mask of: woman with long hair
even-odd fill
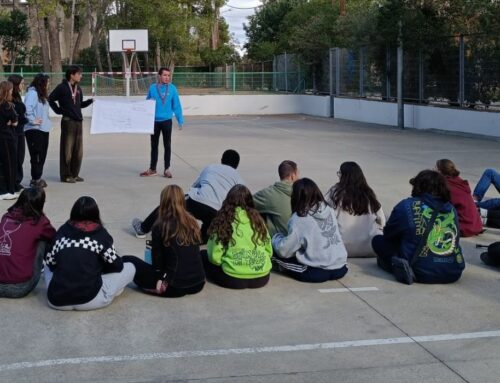
[[[39,72],[35,77],[29,87],[25,99],[27,120],[28,121],[24,128],[30,156],[31,170],[31,177],[30,186],[46,187],[47,183],[42,177],[43,173],[43,169],[47,154],[49,141],[49,133],[52,125],[49,116],[48,90],[50,83],[48,75]]]
[[[253,199],[250,191],[246,186],[239,184],[232,187],[208,230],[209,240],[207,244],[207,252],[202,252],[207,277],[222,287],[237,289],[252,288],[259,288],[268,284],[271,267],[272,246],[266,225],[263,219],[255,208]]]
[[[0,222],[0,297],[17,298],[24,297],[36,287],[40,278],[45,253],[46,243],[52,241],[56,233],[48,218],[44,214],[43,209],[45,202],[45,194],[42,188],[27,188],[22,191],[18,199],[3,216]]]
[[[4,184],[0,193],[0,199],[8,200],[17,198],[16,191],[17,157],[15,147],[15,130],[18,123],[18,118],[13,101],[13,84],[9,81],[2,81],[0,84],[0,161],[2,164],[2,168],[4,179]]]
[[[277,269],[297,280],[304,282],[321,282],[342,278],[348,271],[346,264],[347,258],[347,252],[342,241],[334,211],[331,207],[327,205],[321,192],[316,184],[308,178],[298,179],[293,185],[291,199],[292,215],[288,223],[288,236],[278,233],[273,236],[272,242],[275,253],[273,257]]]
[[[444,176],[447,185],[450,192],[451,203],[457,211],[458,215],[460,233],[462,237],[467,237],[479,234],[483,231],[482,221],[476,205],[471,194],[471,190],[468,182],[460,177],[460,173],[453,162],[448,159],[441,159],[436,162],[436,170]]]
[[[423,170],[415,177],[410,180],[412,187],[411,197],[403,200],[395,206],[385,226],[383,235],[375,236],[372,242],[373,247],[377,255],[377,264],[383,269],[394,274],[398,281],[409,284],[415,281],[422,283],[452,283],[459,279],[465,267],[462,251],[459,242],[460,237],[458,215],[450,200],[450,194],[443,176],[435,170]]]
[[[185,196],[182,188],[176,185],[168,185],[162,190],[157,219],[152,229],[152,266],[136,257],[128,256],[123,257],[124,261],[133,263],[136,269],[134,280],[135,284],[145,292],[163,297],[179,297],[200,292],[203,288],[205,283],[205,276],[199,248],[201,241],[201,235],[199,226],[196,220],[186,209]]]
[[[14,142],[16,153],[16,172],[15,191],[19,192],[24,188],[21,184],[23,177],[23,166],[25,154],[25,142],[24,127],[27,121],[26,116],[26,108],[21,95],[24,89],[24,78],[19,75],[15,74],[9,76],[7,80],[13,83],[12,101],[16,112],[18,116],[18,124],[15,130],[15,138]]]
[[[371,245],[372,238],[376,235],[381,235],[386,219],[380,203],[377,198],[374,192],[368,184],[361,168],[356,162],[343,162],[337,174],[340,180],[328,190],[325,196],[325,200],[335,211],[340,233],[349,257],[374,257],[375,255]]]
[[[108,306],[114,299],[122,293],[124,288],[133,280],[135,269],[131,263],[124,263],[115,250],[112,237],[103,226],[98,206],[94,199],[84,195],[78,199],[73,206],[69,220],[59,228],[56,234],[55,241],[52,247],[45,257],[45,279],[47,287],[48,304],[52,308],[60,310],[92,310]]]

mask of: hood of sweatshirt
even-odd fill
[[[454,177],[446,177],[446,180],[450,188],[453,188],[458,189],[466,193],[470,194],[470,187],[468,181],[462,179],[458,176]]]
[[[427,193],[425,193],[419,197],[422,201],[424,203],[428,206],[434,210],[434,209],[439,208],[440,213],[441,212],[448,213],[453,210],[453,205],[449,202],[447,202],[443,203],[443,201],[432,195]]]
[[[309,213],[309,215],[313,218],[318,221],[323,221],[329,218],[332,213],[332,209],[327,204],[322,202],[317,210]]]
[[[292,184],[288,182],[284,181],[277,181],[279,182],[275,182],[274,187],[276,189],[282,193],[289,197],[291,197],[292,191]]]

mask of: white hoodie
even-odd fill
[[[272,239],[273,248],[279,257],[287,258],[296,257],[299,262],[305,265],[322,269],[333,270],[339,269],[346,265],[347,257],[347,252],[342,240],[333,209],[326,204],[322,203],[317,211],[313,214],[308,214],[304,217],[300,217],[294,212],[288,223],[288,235],[286,236],[280,233],[275,234]]]

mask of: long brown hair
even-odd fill
[[[182,188],[177,185],[168,185],[161,192],[159,212],[155,227],[159,228],[161,232],[164,245],[168,247],[174,238],[178,244],[182,246],[197,245],[201,243],[201,234],[199,226],[195,218],[186,210],[185,197]]]
[[[221,208],[212,222],[208,231],[208,235],[215,238],[226,250],[230,245],[234,245],[233,232],[233,224],[237,220],[236,213],[236,207],[245,210],[250,222],[253,233],[252,237],[252,241],[255,246],[264,244],[268,238],[268,233],[266,225],[259,213],[255,208],[252,195],[250,191],[246,186],[238,184],[232,187],[228,193],[226,198],[223,203]]]
[[[13,85],[12,82],[8,81],[3,81],[1,82],[0,83],[0,105],[4,103],[8,103],[11,108],[12,106],[12,96],[9,92],[13,89]]]
[[[8,81],[10,81],[13,85],[12,100],[16,102],[22,102],[22,98],[20,92],[21,92],[20,87],[23,80],[23,77],[19,75],[15,74],[8,76]]]
[[[296,213],[300,217],[304,217],[309,214],[312,215],[317,212],[325,201],[323,195],[315,182],[308,178],[303,178],[294,182],[292,187],[291,204],[292,213]]]

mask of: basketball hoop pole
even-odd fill
[[[123,51],[122,50],[122,54],[125,66],[126,91],[126,97],[130,97],[130,87],[131,75],[132,63],[136,53],[135,51],[127,50]],[[128,53],[129,53],[132,52],[129,62],[128,58]]]

